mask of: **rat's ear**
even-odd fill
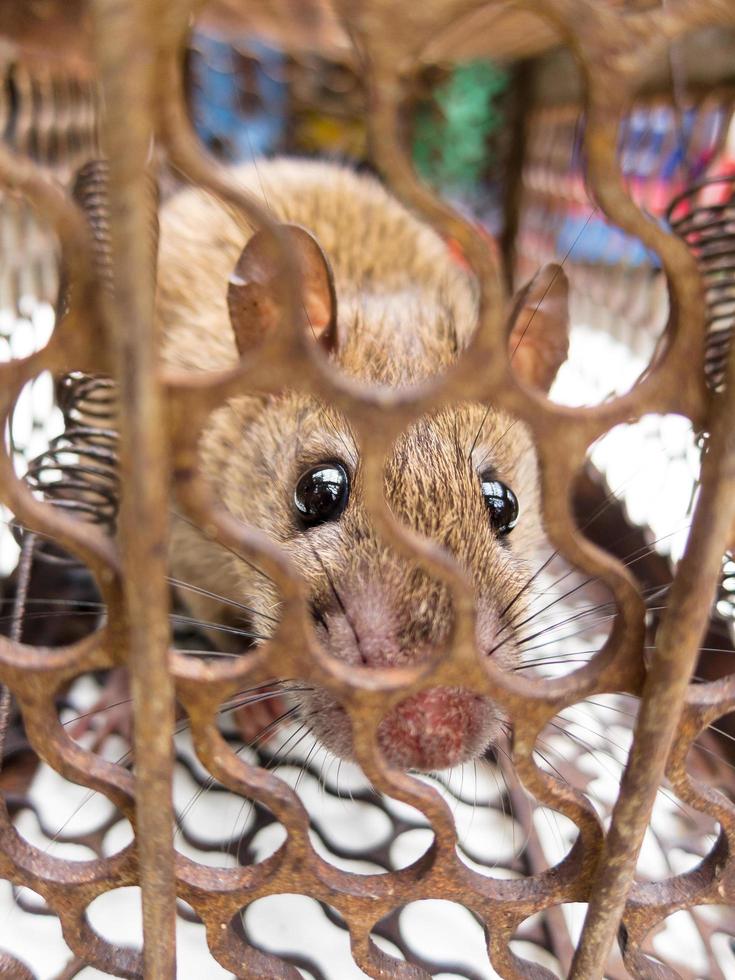
[[[228,282],[227,301],[231,323],[239,351],[243,354],[258,346],[279,324],[281,317],[281,305],[277,280],[279,265],[279,253],[273,238],[262,231],[257,231],[244,247]],[[297,225],[283,224],[282,228],[300,269],[304,310],[310,335],[328,352],[335,347],[337,338],[336,319],[336,299],[332,271],[326,256],[315,238],[303,228]]]
[[[559,368],[568,356],[569,315],[568,308],[568,281],[560,265],[547,264],[513,298],[509,323],[509,353],[514,371],[521,381],[530,386],[548,392]]]

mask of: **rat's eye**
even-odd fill
[[[345,468],[339,461],[320,464],[311,468],[302,474],[297,483],[294,493],[294,502],[297,513],[302,522],[310,527],[338,518],[346,507],[349,495],[349,478]]]
[[[489,512],[492,527],[499,536],[504,536],[510,533],[517,523],[519,512],[518,500],[512,490],[506,485],[498,480],[493,472],[487,472],[480,475],[482,493]]]

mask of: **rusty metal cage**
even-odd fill
[[[370,977],[430,976],[429,964],[396,959],[374,941],[375,928],[411,901],[434,898],[463,904],[483,924],[490,963],[502,977],[552,977],[550,970],[521,958],[510,945],[527,918],[569,903],[587,903],[585,922],[575,951],[569,950],[569,975],[579,980],[604,976],[615,940],[632,977],[678,976],[643,951],[649,933],[677,910],[734,904],[735,812],[731,798],[688,764],[692,746],[706,728],[735,709],[735,674],[696,684],[692,679],[735,526],[735,354],[715,331],[706,292],[708,271],[686,243],[704,241],[691,224],[672,232],[642,212],[625,187],[617,154],[620,121],[658,63],[692,31],[735,29],[735,8],[729,0],[605,3],[590,0],[436,0],[400,5],[379,0],[338,0],[325,27],[330,42],[357,65],[365,84],[371,159],[395,194],[461,249],[481,285],[480,318],[471,346],[445,374],[410,392],[378,392],[335,375],[304,338],[292,254],[269,216],[200,145],[187,116],[183,53],[198,4],[185,0],[94,0],[90,52],[102,92],[101,142],[109,165],[109,268],[103,266],[81,206],[26,146],[0,145],[0,184],[55,230],[67,290],[53,334],[43,348],[0,364],[0,405],[5,426],[24,387],[43,373],[113,377],[121,406],[119,460],[122,491],[115,538],[105,522],[90,522],[75,508],[40,499],[15,473],[10,448],[0,449],[2,500],[27,532],[24,546],[48,538],[90,570],[105,603],[106,621],[83,639],[51,649],[0,636],[0,680],[20,708],[29,740],[38,756],[64,777],[105,795],[134,826],[134,839],[114,855],[76,863],[53,856],[23,839],[0,801],[0,877],[41,895],[79,961],[118,976],[174,977],[176,899],[204,924],[211,953],[224,968],[242,977],[298,976],[295,967],[258,947],[239,925],[242,910],[273,894],[305,894],[327,905],[348,929],[352,959]],[[647,369],[631,390],[584,409],[558,405],[519,385],[507,362],[502,314],[508,270],[471,223],[437,198],[414,174],[405,143],[403,104],[427,49],[479,53],[504,17],[526,23],[524,57],[551,34],[574,54],[584,95],[587,189],[598,210],[657,255],[669,288],[669,319]],[[384,539],[450,588],[456,616],[448,648],[432,663],[365,674],[329,658],[313,634],[304,585],[277,544],[233,519],[217,504],[198,469],[198,439],[213,410],[239,393],[294,388],[323,398],[344,413],[359,441],[368,511]],[[465,577],[441,547],[412,535],[394,519],[383,498],[383,464],[399,434],[424,414],[466,399],[500,407],[529,426],[539,447],[545,527],[553,547],[583,575],[601,580],[615,600],[613,627],[589,663],[554,679],[506,673],[479,656],[474,639],[474,602]],[[286,314],[275,338],[228,373],[196,376],[161,369],[153,326],[155,285],[150,174],[152,139],[166,165],[274,235],[281,253]],[[317,683],[335,695],[350,715],[358,761],[376,789],[426,816],[434,835],[421,857],[400,870],[360,875],[334,866],[314,848],[307,814],[294,789],[264,766],[237,753],[217,725],[218,710],[241,689],[267,682],[275,674]],[[512,726],[511,765],[527,794],[577,827],[572,847],[552,868],[529,862],[516,877],[489,878],[461,861],[453,811],[437,788],[388,766],[377,748],[376,729],[387,711],[410,694],[439,685],[466,687],[499,701]],[[649,651],[644,586],[629,565],[591,543],[572,508],[572,492],[592,444],[614,427],[650,414],[683,415],[707,442],[690,534]],[[280,622],[273,638],[246,658],[218,662],[193,660],[171,646],[166,550],[170,487],[185,519],[268,574],[282,597]],[[212,778],[285,828],[285,841],[264,861],[226,869],[208,867],[175,850],[172,783],[176,702],[185,712],[197,758]],[[634,735],[607,826],[584,793],[539,764],[536,741],[553,719],[583,700],[618,693],[639,700]],[[57,700],[75,677],[125,664],[133,681],[135,768],[114,764],[70,738],[59,720]],[[691,869],[652,883],[635,881],[637,859],[657,793],[665,779],[678,799],[717,824],[716,841]],[[113,945],[92,929],[85,910],[101,894],[132,886],[142,889],[143,951]],[[322,5],[307,3],[292,29],[316,32]],[[8,976],[27,976],[24,966],[0,953],[0,966]],[[258,18],[286,16],[276,1],[257,5]],[[242,12],[234,2],[217,5],[222,19]],[[703,229],[733,220],[707,213]],[[0,711],[0,740],[9,710],[7,692]],[[100,439],[86,444],[92,460]]]

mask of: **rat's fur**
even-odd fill
[[[353,662],[384,665],[418,661],[446,639],[453,614],[446,589],[384,546],[374,533],[361,502],[359,454],[346,422],[337,412],[311,398],[288,391],[275,398],[239,397],[214,413],[202,441],[200,466],[233,516],[267,531],[289,551],[309,586],[321,640],[333,655]],[[364,380],[400,386],[442,371],[466,344],[476,323],[476,298],[470,278],[453,262],[443,241],[396,202],[376,180],[332,164],[278,159],[240,168],[236,175],[280,220],[304,226],[314,234],[331,262],[335,280],[340,342],[333,356],[336,368]],[[395,514],[410,527],[442,543],[471,574],[478,595],[478,646],[488,654],[495,646],[500,612],[524,585],[529,562],[541,540],[536,459],[527,430],[501,413],[489,411],[469,461],[468,457],[487,410],[481,405],[463,405],[423,420],[401,437],[386,471],[386,497]],[[211,196],[195,188],[173,197],[162,210],[157,305],[167,363],[195,371],[229,368],[238,357],[226,302],[227,282],[247,237],[233,217]],[[379,735],[384,752],[397,765],[437,768],[480,754],[498,732],[498,712],[490,702],[457,690],[436,689],[408,701],[383,722]],[[187,526],[175,521],[171,558],[173,576],[255,608],[254,629],[264,635],[271,634],[279,600],[270,582],[243,562],[213,545]],[[293,490],[299,475],[312,464],[337,458],[347,466],[351,481],[350,503],[340,519],[303,531],[293,511]],[[348,718],[324,691],[302,694],[302,711],[323,743],[342,756],[351,754]],[[511,535],[500,540],[491,528],[477,475],[480,468],[492,468],[520,501],[520,520]],[[187,601],[204,620],[227,622],[227,606],[187,594]],[[510,668],[518,661],[511,630],[493,657]]]

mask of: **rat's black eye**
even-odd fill
[[[346,507],[349,495],[349,478],[345,468],[340,462],[327,462],[313,467],[302,474],[297,483],[294,493],[294,502],[297,513],[302,522],[310,527],[338,518]]]
[[[512,490],[506,485],[498,480],[493,472],[487,472],[480,475],[482,493],[489,512],[492,527],[499,536],[504,536],[510,533],[517,523],[519,512],[518,500]]]

